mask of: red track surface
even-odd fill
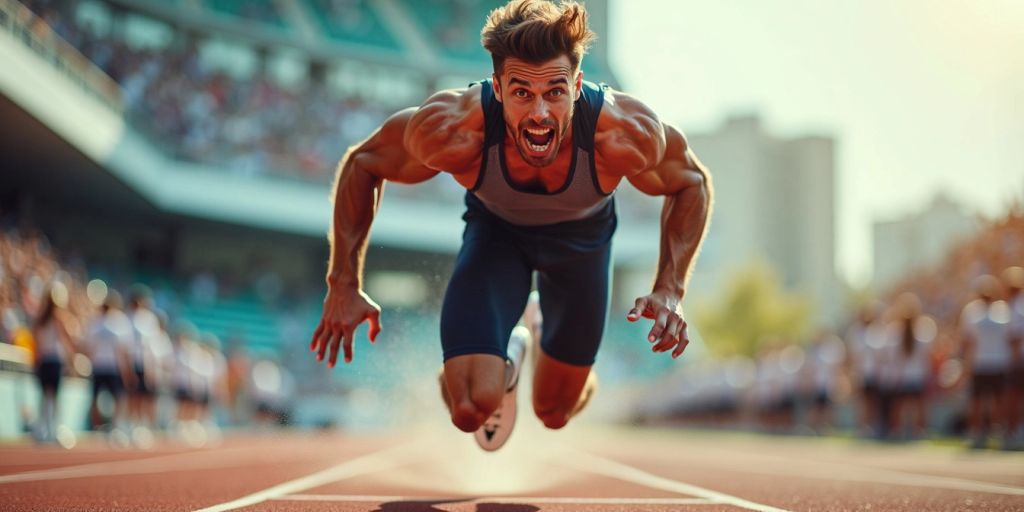
[[[81,442],[73,451],[19,444],[0,445],[0,509],[13,511],[46,510],[121,510],[382,511],[470,511],[474,512],[603,511],[872,510],[1024,510],[1024,455],[993,452],[970,452],[961,448],[926,445],[893,446],[841,440],[780,438],[745,435],[572,427],[558,433],[526,426],[497,454],[481,453],[469,437],[451,429],[413,432],[402,439],[394,435],[232,434],[217,445],[195,450],[166,440],[151,450],[112,450],[98,440]]]

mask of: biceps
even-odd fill
[[[356,167],[378,178],[408,184],[423,182],[436,175],[437,171],[428,168],[414,158],[406,149],[404,142],[404,131],[415,109],[406,109],[392,116],[373,134],[350,154]]]

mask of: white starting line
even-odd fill
[[[378,451],[318,472],[268,488],[234,500],[201,509],[195,512],[223,512],[253,505],[267,501],[287,501],[310,502],[319,501],[342,502],[382,502],[407,501],[437,503],[536,503],[641,505],[700,505],[723,504],[760,512],[784,512],[788,511],[668,478],[661,477],[621,463],[578,450],[572,450],[558,461],[561,465],[586,473],[613,478],[653,489],[685,495],[685,498],[620,498],[534,497],[515,496],[509,497],[427,497],[309,494],[299,494],[303,491],[363,475],[380,472],[429,458],[429,454],[416,450],[422,443],[415,442]]]
[[[340,502],[369,502],[373,503],[388,502],[466,503],[527,504],[539,503],[544,504],[596,504],[619,505],[699,505],[722,504],[718,501],[701,498],[598,498],[576,497],[547,497],[525,496],[493,497],[468,497],[405,496],[345,495],[320,494],[294,494],[272,498],[276,501],[294,501],[315,502],[319,501]]]

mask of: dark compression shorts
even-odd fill
[[[546,354],[567,364],[585,366],[593,365],[606,323],[610,294],[611,241],[617,222],[613,200],[592,216],[585,219],[540,226],[522,226],[510,224],[489,211],[471,192],[467,192],[463,241],[444,300],[441,318],[441,337],[445,360],[465,354],[492,354],[505,358],[508,340],[526,305],[536,271],[543,324],[541,347]]]

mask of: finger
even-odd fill
[[[636,299],[635,306],[627,315],[627,320],[633,322],[639,319],[643,314],[647,306],[647,300],[644,296]]]
[[[322,331],[320,337],[318,338],[319,346],[317,357],[317,361],[324,361],[326,353],[331,343],[331,339],[337,331],[327,324]]]
[[[380,318],[380,310],[373,310],[368,317],[369,325],[368,336],[371,343],[375,342],[376,338],[381,331]]]
[[[678,333],[680,321],[681,321],[677,315],[671,315],[669,318],[668,323],[659,342],[652,348],[656,352],[663,352],[672,348],[678,343]]]
[[[661,336],[666,326],[669,314],[669,310],[666,308],[662,308],[658,313],[655,323],[648,336],[648,341],[652,343],[661,338]]]
[[[327,362],[329,368],[333,368],[336,364],[339,352],[339,345],[343,343],[344,333],[343,330],[332,335],[330,346],[330,356]]]
[[[350,330],[350,331],[343,333],[343,337],[344,361],[346,363],[351,363],[353,359],[353,344],[354,330]]]
[[[318,339],[324,328],[323,320],[322,320],[313,334],[310,346],[310,350],[315,352],[318,347]]]
[[[672,358],[675,359],[679,357],[682,354],[689,343],[689,339],[684,336],[680,341],[676,348],[672,354]]]
[[[686,321],[681,319],[681,323],[678,336],[679,343],[672,355],[673,359],[679,357],[683,352],[690,341],[688,335],[687,329],[687,325]]]

